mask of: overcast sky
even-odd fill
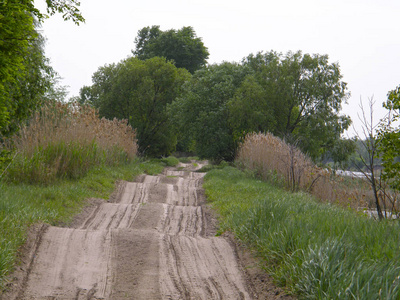
[[[357,129],[361,130],[357,115],[360,98],[366,103],[370,97],[374,96],[377,121],[385,112],[381,107],[381,103],[386,100],[387,92],[400,84],[400,0],[301,0],[249,0],[245,1],[229,0],[144,0],[140,1],[124,0],[81,0],[80,10],[87,22],[78,26],[62,20],[61,16],[53,16],[44,23],[42,32],[47,39],[46,54],[51,59],[52,65],[63,79],[62,84],[69,86],[70,96],[77,96],[82,85],[91,85],[91,76],[100,66],[119,61],[130,55],[138,30],[146,26],[160,25],[161,30],[179,29],[185,26],[192,26],[210,52],[209,63],[219,63],[223,61],[239,61],[250,53],[274,50],[283,53],[300,50],[304,53],[328,54],[331,62],[339,62],[343,76],[343,81],[347,82],[351,97],[343,108],[343,113],[350,115]],[[43,9],[45,0],[35,0],[36,6]]]

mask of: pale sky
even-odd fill
[[[350,115],[356,128],[360,131],[360,123],[357,118],[360,98],[366,103],[372,95],[375,100],[376,121],[386,113],[381,107],[381,103],[386,100],[387,92],[400,84],[400,22],[400,0],[341,0],[332,1],[318,0],[249,0],[245,1],[229,0],[146,0],[140,1],[118,0],[81,0],[81,11],[87,22],[76,27],[71,21],[64,22],[59,14],[45,21],[42,32],[47,39],[46,54],[51,60],[52,65],[63,79],[61,83],[69,86],[69,97],[77,95],[82,85],[91,85],[91,76],[101,66],[119,61],[130,55],[138,30],[146,26],[160,25],[161,30],[179,29],[185,26],[192,26],[210,52],[209,63],[219,63],[223,61],[238,62],[251,53],[274,50],[279,52],[296,51],[300,50],[304,53],[328,54],[331,63],[338,62],[343,76],[343,81],[347,82],[351,97],[343,108],[343,113]],[[44,8],[45,0],[35,0],[36,7]],[[353,136],[353,129],[348,133]]]

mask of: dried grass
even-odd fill
[[[329,170],[317,167],[310,158],[303,153],[296,147],[269,133],[249,133],[239,148],[236,161],[240,166],[254,171],[264,180],[280,184],[293,191],[303,190],[310,193],[317,198],[325,202],[338,204],[344,207],[350,207],[354,209],[365,208],[371,207],[372,198],[370,192],[364,192],[370,188],[359,179],[336,176]]]
[[[6,173],[6,179],[12,181],[33,183],[34,182],[47,183],[59,177],[75,178],[84,175],[92,166],[102,164],[113,165],[136,158],[137,144],[135,131],[129,126],[125,120],[115,120],[100,119],[95,109],[75,103],[59,103],[47,104],[37,111],[27,125],[21,127],[19,133],[6,141],[6,147],[19,153]]]

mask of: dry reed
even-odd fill
[[[33,115],[32,119],[25,125],[21,127],[18,133],[6,142],[6,147],[17,151],[18,155],[6,173],[7,180],[32,183],[37,182],[46,183],[60,177],[76,178],[82,176],[94,165],[105,164],[111,165],[130,160],[136,157],[137,149],[137,143],[135,131],[129,126],[125,120],[115,120],[100,119],[95,109],[75,103],[66,104],[57,102],[45,105]]]
[[[344,178],[340,176],[336,176],[329,170],[317,167],[312,160],[299,150],[296,146],[288,144],[280,138],[274,136],[270,133],[249,133],[239,148],[236,161],[241,166],[254,171],[264,180],[271,181],[285,185],[285,187],[293,191],[303,190],[310,193],[317,198],[325,202],[335,203],[345,207],[350,207],[354,209],[370,207],[371,197],[365,190],[368,189],[368,185],[363,184],[360,180],[352,178]]]

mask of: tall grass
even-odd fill
[[[285,187],[293,191],[303,190],[310,193],[317,198],[323,201],[337,204],[355,209],[371,207],[373,202],[373,196],[368,185],[360,179],[337,176],[332,172],[316,166],[309,157],[304,154],[296,147],[287,143],[283,140],[268,133],[264,134],[260,133],[252,133],[247,135],[237,154],[236,161],[240,167],[252,170],[263,179]]]
[[[40,183],[48,184],[60,178],[78,178],[84,176],[92,167],[100,165],[117,165],[131,160],[136,157],[137,147],[135,131],[125,121],[100,119],[95,109],[75,103],[66,104],[57,102],[45,105],[35,113],[29,123],[21,127],[20,131],[6,142],[5,147],[15,151],[16,155],[11,164],[4,173],[4,179],[9,182]]]
[[[305,299],[400,299],[400,251],[399,244],[400,234],[398,222],[388,221],[377,222],[352,211],[343,209],[334,205],[316,202],[311,196],[303,192],[292,193],[265,182],[250,177],[235,168],[227,167],[221,170],[213,170],[206,175],[204,186],[208,199],[221,215],[221,230],[232,230],[236,236],[245,241],[255,248],[264,260],[264,266],[280,284],[286,286],[294,293]]]

